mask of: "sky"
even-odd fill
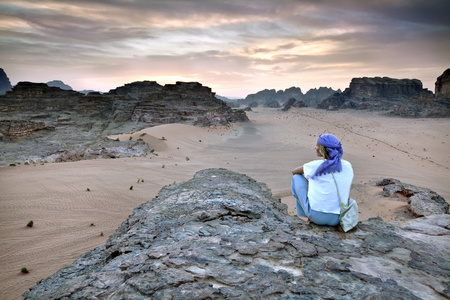
[[[424,87],[434,92],[436,79],[450,66],[450,0],[444,0],[188,0],[28,0],[0,0],[0,63],[13,85],[20,81],[43,82],[61,80],[76,90],[95,90],[105,92],[130,82],[150,80],[163,84],[197,81],[210,88],[219,95],[231,98],[241,98],[265,89],[283,90],[299,86],[304,94],[310,89],[324,86],[344,90],[355,77],[382,77],[420,79]]]

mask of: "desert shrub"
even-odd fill
[[[138,138],[137,141],[143,141],[143,139],[142,138]]]
[[[120,141],[119,138],[117,138],[113,141]]]
[[[90,224],[91,228],[92,227],[96,225],[93,223]]]
[[[189,161],[191,159],[188,157],[186,157],[186,161]]]
[[[87,188],[86,191],[90,192],[90,190],[91,189]]]
[[[129,138],[130,142],[133,138],[131,135]]]
[[[161,140],[167,140],[164,136],[159,139]]]
[[[148,133],[142,133],[140,136],[142,137],[146,135]]]
[[[131,185],[129,189],[132,190],[133,190],[133,185]]]
[[[8,166],[16,166],[16,164],[12,163]]]
[[[22,267],[24,268],[21,268],[21,273],[22,273],[26,274],[29,273],[28,269],[26,267]]]
[[[31,219],[27,224],[26,226],[31,228],[32,226],[33,228],[34,223]]]

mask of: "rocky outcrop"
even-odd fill
[[[443,74],[438,77],[435,84],[435,96],[438,98],[450,98],[450,68],[446,70],[445,70]]]
[[[84,254],[71,265],[42,280],[24,294],[25,299],[289,299],[446,299],[450,297],[450,252],[448,246],[450,242],[450,215],[442,214],[394,223],[385,223],[379,218],[359,223],[356,229],[345,234],[333,227],[306,224],[298,218],[287,214],[287,206],[272,196],[267,186],[244,175],[221,169],[207,169],[199,172],[189,181],[164,187],[156,198],[136,208],[104,245]]]
[[[390,197],[395,197],[399,194],[408,199],[408,208],[412,214],[416,217],[430,216],[436,214],[449,214],[449,205],[444,198],[429,189],[417,187],[409,184],[405,184],[395,179],[383,179],[376,184],[379,186],[383,186],[383,196]]]
[[[299,108],[303,107],[307,107],[307,106],[304,102],[300,100],[301,101],[294,99],[296,98],[292,98],[288,100],[282,110],[283,111],[288,111],[290,108],[294,107]]]
[[[73,90],[72,87],[59,80],[55,80],[45,83],[50,87],[59,87],[60,89],[67,90]]]
[[[300,88],[296,87],[292,87],[283,91],[283,90],[276,91],[275,89],[266,89],[258,92],[254,94],[250,94],[242,101],[242,104],[249,104],[254,102],[259,105],[264,106],[268,103],[275,101],[279,103],[284,104],[287,100],[291,98],[300,99],[304,96]]]
[[[8,90],[9,92],[12,88],[10,81],[5,72],[1,67],[0,70],[0,95],[4,95]]]
[[[321,109],[353,109],[379,111],[385,111],[389,114],[404,117],[450,117],[450,102],[442,101],[436,98],[430,91],[423,89],[421,81],[416,79],[394,79],[386,77],[378,77],[370,78],[364,77],[362,78],[353,78],[349,87],[341,93],[336,93],[321,102],[317,107]]]
[[[70,157],[86,158],[91,157],[86,153],[93,153],[88,149],[94,145],[105,147],[111,146],[104,138],[109,135],[130,132],[157,125],[172,123],[183,123],[201,126],[226,125],[232,122],[249,121],[243,110],[233,110],[220,100],[216,99],[211,89],[198,83],[178,82],[174,84],[162,86],[155,82],[145,81],[127,84],[104,94],[96,93],[83,94],[72,90],[65,90],[42,83],[19,82],[13,89],[0,98],[0,166],[25,161],[45,161],[61,160],[64,156],[54,158],[56,154],[71,153]],[[125,151],[131,145],[123,143],[123,155],[137,151]],[[143,149],[139,144],[134,146]],[[112,146],[116,149],[119,145]]]
[[[299,87],[292,87],[285,90],[281,90],[277,91],[273,89],[266,89],[253,94],[248,95],[245,99],[242,99],[234,102],[238,105],[243,105],[253,107],[259,106],[272,107],[278,108],[279,106],[273,105],[276,101],[281,106],[285,106],[289,100],[293,98],[299,101],[303,101],[308,107],[316,108],[318,104],[329,96],[336,92],[332,88],[321,87],[318,89],[311,89],[304,95]]]
[[[421,81],[416,79],[395,79],[387,77],[378,77],[372,78],[365,77],[361,78],[354,78],[351,80],[349,88],[346,93],[347,96],[353,99],[367,100],[368,99],[406,99],[412,96],[418,96],[423,91],[423,87]]]
[[[302,98],[297,100],[303,100],[303,101],[308,107],[317,108],[318,105],[325,99],[331,96],[336,92],[340,93],[340,90],[336,91],[331,88],[325,87],[321,87],[318,89],[314,88],[309,90]]]

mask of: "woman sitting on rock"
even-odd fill
[[[342,160],[343,150],[340,142],[333,134],[322,134],[317,139],[316,150],[317,156],[324,158],[322,159],[309,162],[293,170],[292,187],[292,193],[296,200],[296,208],[298,216],[307,217],[312,222],[319,225],[324,225],[335,226],[339,224],[340,206],[338,191],[343,203],[347,205],[354,173],[351,165],[347,160]]]

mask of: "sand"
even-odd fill
[[[268,185],[289,207],[288,212],[295,216],[295,202],[290,192],[291,169],[316,158],[314,148],[317,136],[323,133],[333,133],[341,140],[344,148],[344,158],[352,163],[355,173],[351,196],[358,201],[361,221],[372,217],[381,217],[386,221],[412,218],[406,209],[407,203],[403,198],[385,198],[380,195],[381,189],[373,183],[383,178],[395,178],[407,183],[431,189],[450,200],[450,136],[450,119],[406,119],[383,116],[378,113],[359,111],[325,111],[310,109],[293,109],[288,112],[260,108],[248,113],[251,123],[234,125],[226,128],[202,128],[177,124],[157,126],[132,134],[133,139],[143,138],[155,152],[145,157],[94,160],[65,163],[20,165],[0,169],[0,299],[22,299],[21,294],[38,281],[51,275],[61,268],[70,264],[82,254],[104,244],[107,239],[138,205],[151,200],[164,185],[188,180],[200,169],[221,167],[246,174]],[[130,134],[111,137],[128,141]],[[25,227],[31,219],[34,223],[33,228]],[[23,266],[29,270],[28,274],[20,273]]]

